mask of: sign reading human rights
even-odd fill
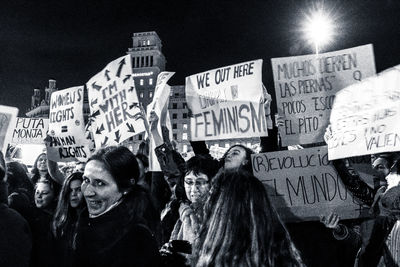
[[[252,137],[267,136],[267,125],[264,113],[264,105],[259,103],[264,99],[263,93],[262,76],[262,60],[255,60],[211,70],[186,77],[186,97],[188,105],[193,115],[191,119],[191,140],[208,140]]]
[[[78,86],[53,92],[51,96],[50,103],[48,141],[46,143],[48,158],[54,161],[62,161],[66,162],[79,160],[80,161],[86,161],[90,157],[89,142],[85,137],[85,127],[83,115],[84,86]]]
[[[91,114],[88,121],[91,125],[95,142],[96,148],[118,144],[129,138],[146,130],[138,101],[132,73],[131,56],[126,55],[111,62],[100,72],[90,79],[87,83],[89,102]]]
[[[284,124],[278,128],[282,141],[283,146],[299,144],[310,144],[324,141],[323,136],[329,121],[330,114],[336,94],[339,90],[376,74],[372,44],[321,54],[279,58],[271,58],[277,103],[278,114],[284,118]]]
[[[6,155],[7,148],[9,143],[11,142],[12,136],[12,132],[14,129],[14,127],[18,113],[18,108],[14,107],[0,105],[0,148],[3,153],[3,155]]]
[[[171,88],[167,83],[170,78],[174,75],[174,72],[161,72],[158,76],[153,98],[152,102],[148,105],[147,110],[147,118],[149,118],[152,111],[156,113],[159,119],[159,122],[157,128],[159,135],[163,137],[162,133],[161,124],[169,129],[169,132],[172,136],[172,131],[171,124],[169,116],[168,107],[169,99]],[[155,143],[153,137],[149,136],[150,143],[149,144],[149,171],[162,171],[158,161],[157,157],[155,153]]]
[[[44,144],[44,139],[46,138],[46,134],[48,130],[49,119],[43,118],[30,118],[18,117],[16,120],[16,124],[12,134],[12,139],[11,144]]]
[[[331,134],[328,138],[329,159],[345,158],[353,156],[364,155],[386,152],[400,151],[400,74],[400,64],[383,72],[376,76],[367,79],[359,83],[347,87],[339,92],[336,97],[333,107],[330,120],[330,130]]]
[[[352,196],[345,188],[335,169],[328,159],[328,155],[327,146],[295,150],[289,150],[277,152],[256,154],[252,155],[253,174],[262,181],[266,188],[270,198],[280,215],[287,221],[296,221],[319,220],[321,215],[327,216],[330,212],[334,212],[340,215],[340,219],[358,218],[361,214],[360,206],[353,200]]]

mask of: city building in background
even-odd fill
[[[157,81],[157,77],[160,72],[165,71],[166,60],[162,52],[162,42],[156,32],[153,31],[149,32],[134,33],[132,39],[133,43],[132,48],[129,48],[127,54],[131,55],[133,71],[133,78],[135,82],[135,86],[139,100],[145,108],[151,101],[152,101],[155,87]]]
[[[134,33],[132,38],[133,46],[126,51],[132,58],[132,69],[138,100],[145,108],[152,101],[157,80],[157,77],[160,72],[165,71],[166,59],[162,52],[162,42],[155,31]],[[172,141],[175,146],[184,156],[191,155],[192,149],[190,145],[190,123],[189,112],[186,101],[184,85],[171,86],[171,92],[168,109],[169,109],[172,131]],[[50,106],[49,107],[51,93],[58,90],[56,86],[56,80],[50,78],[48,87],[43,90],[35,88],[31,100],[31,107],[26,113],[26,117],[44,117],[48,118]],[[227,148],[234,144],[242,144],[254,148],[259,142],[259,138],[243,138],[241,139],[222,140],[208,141],[206,142],[212,154],[219,158]],[[129,139],[124,141],[123,145],[127,146],[131,151],[136,152],[140,144],[145,138],[145,133],[141,133]],[[87,118],[90,113],[88,100],[87,89],[84,92],[84,113],[85,123],[87,122]]]
[[[50,100],[52,92],[59,90],[56,86],[56,80],[52,79],[49,79],[49,85],[43,90],[35,88],[33,94],[31,98],[31,106],[25,114],[27,117],[36,118],[40,117],[45,118],[49,117],[50,104]],[[87,91],[84,89],[84,102],[83,113],[86,124],[87,120],[90,113],[90,109],[89,107]]]

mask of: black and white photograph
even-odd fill
[[[400,267],[400,0],[203,0],[170,1],[108,0],[88,1],[66,0],[15,0],[1,2],[0,20],[0,267],[323,267]]]

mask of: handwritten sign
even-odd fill
[[[50,101],[49,126],[49,142],[46,144],[48,157],[54,161],[62,161],[66,162],[79,160],[80,161],[85,161],[90,157],[89,142],[85,137],[84,133],[85,129],[83,114],[83,110],[84,86],[78,86],[58,91],[52,93]]]
[[[167,83],[170,78],[174,75],[174,72],[161,72],[158,76],[153,99],[151,103],[147,106],[147,118],[151,117],[150,116],[150,112],[153,111],[156,113],[159,119],[158,128],[158,132],[160,136],[164,136],[162,134],[161,125],[166,126],[169,130],[170,135],[172,130],[168,109],[168,105],[171,88]],[[149,151],[149,171],[162,171],[158,161],[157,157],[155,153],[155,144],[154,140],[152,136],[150,136]]]
[[[332,159],[386,152],[400,151],[400,127],[399,123],[400,117],[400,66],[396,66],[383,72],[376,76],[345,88],[338,93],[333,107],[330,120],[332,135],[328,142],[329,158]]]
[[[299,144],[310,144],[324,141],[323,138],[335,97],[335,94],[341,89],[356,82],[360,81],[376,73],[372,45],[365,45],[357,47],[321,54],[271,59],[277,100],[278,114],[284,118],[284,124],[278,128],[279,130],[283,146]]]
[[[289,221],[308,220],[319,220],[321,215],[327,215],[333,211],[339,214],[342,219],[356,218],[360,216],[360,209],[358,204],[354,202],[351,195],[344,187],[335,169],[328,160],[327,146],[296,150],[275,152],[271,153],[264,153],[252,155],[253,173],[257,177],[262,181],[266,188],[270,198],[280,214],[284,219]]]
[[[0,148],[3,153],[3,155],[6,155],[7,147],[11,140],[12,134],[16,120],[17,114],[18,114],[18,110],[16,107],[12,107],[0,105]]]
[[[212,70],[186,77],[186,97],[188,105],[193,114],[191,121],[191,136],[192,140],[208,140],[251,137],[267,136],[267,125],[264,112],[264,106],[260,103],[263,99],[262,70],[262,60],[255,60]]]
[[[18,117],[16,120],[16,124],[12,134],[12,139],[11,144],[44,144],[44,140],[47,132],[49,123],[49,119],[43,118],[28,118]]]
[[[132,73],[131,57],[128,55],[119,58],[111,62],[100,72],[89,80],[87,84],[91,114],[89,118],[93,132],[96,147],[99,148],[104,146],[115,145],[121,143],[128,138],[145,131],[145,127],[138,101]]]

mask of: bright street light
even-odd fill
[[[332,21],[329,16],[325,14],[320,10],[306,17],[306,21],[304,27],[304,31],[306,39],[310,41],[315,47],[316,54],[318,54],[320,47],[328,43],[332,39],[334,31],[334,27]]]

